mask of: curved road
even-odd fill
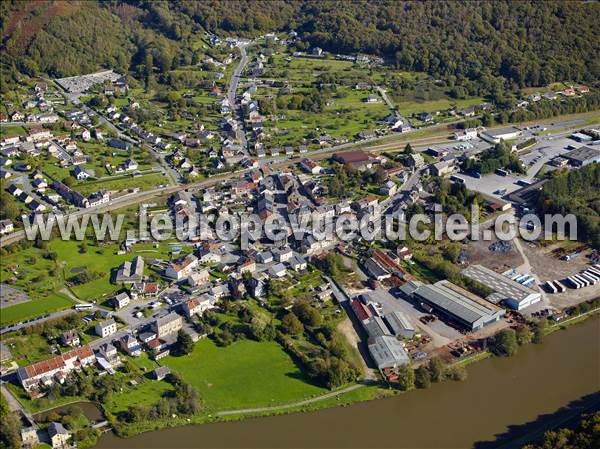
[[[246,409],[225,411],[217,412],[216,415],[221,416],[241,414],[256,413],[270,412],[298,407],[299,407],[327,399],[364,387],[367,384],[361,383],[349,386],[345,388],[316,397],[301,401],[277,406],[257,408]]]

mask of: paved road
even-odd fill
[[[237,136],[246,156],[249,156],[248,148],[248,144],[244,128],[243,111],[240,104],[237,100],[236,95],[240,77],[248,62],[248,56],[247,58],[246,48],[250,43],[238,43],[238,48],[240,49],[241,57],[239,62],[232,75],[227,92],[227,96],[229,103],[233,110],[238,124]]]
[[[18,330],[42,323],[46,321],[55,319],[63,317],[75,312],[73,308],[64,310],[48,314],[47,316],[38,317],[26,322],[10,327],[4,327],[0,329],[0,335],[9,332],[18,331]]]

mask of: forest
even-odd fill
[[[128,0],[115,0],[104,2],[56,1],[25,2],[13,0],[0,3],[0,29],[2,33],[3,75],[13,77],[20,73],[62,76],[78,74],[104,66],[130,72],[140,77],[152,69],[165,70],[191,62],[194,54],[192,42],[197,33],[206,31],[226,35],[256,36],[270,31],[298,31],[297,50],[306,50],[316,45],[335,53],[363,53],[381,55],[399,69],[424,72],[444,81],[448,87],[469,95],[490,94],[500,100],[504,91],[568,80],[591,83],[600,79],[600,36],[596,22],[600,7],[597,2],[549,1],[545,2],[475,1],[403,2],[394,0],[366,1],[243,0],[188,2]]]
[[[574,214],[577,218],[577,239],[591,243],[596,248],[600,248],[600,166],[596,164],[591,164],[580,169],[566,172],[556,171],[552,179],[545,183],[538,199],[538,209],[540,214]]]

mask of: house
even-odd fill
[[[40,443],[36,427],[31,426],[29,427],[25,427],[21,429],[21,439],[23,448],[30,448],[37,447]]]
[[[193,287],[204,285],[210,283],[210,278],[208,270],[203,269],[193,273],[188,276],[187,281],[188,284]]]
[[[417,115],[417,118],[421,121],[425,122],[429,122],[434,120],[434,118],[432,114],[426,112],[422,112]]]
[[[399,246],[397,250],[397,254],[402,260],[406,261],[411,260],[413,256],[411,251],[405,246],[401,247]]]
[[[80,342],[80,339],[78,333],[74,330],[70,330],[63,332],[60,338],[60,343],[64,346],[69,346],[74,347],[79,346]]]
[[[283,277],[287,274],[286,266],[281,263],[278,263],[271,267],[270,271],[273,276],[278,278]]]
[[[461,130],[454,133],[454,139],[460,141],[467,141],[477,137],[477,129],[475,128],[466,128],[468,129]]]
[[[383,195],[390,196],[395,195],[398,189],[398,188],[397,184],[390,180],[389,180],[384,183],[384,184],[380,189],[380,193]]]
[[[289,248],[281,248],[283,249],[273,250],[273,251],[275,259],[279,262],[286,262],[290,260],[293,256],[293,251]]]
[[[127,354],[131,356],[136,357],[141,355],[142,349],[140,343],[133,335],[127,334],[119,339],[118,343],[122,351]]]
[[[307,263],[305,259],[298,255],[294,255],[288,262],[290,267],[295,271],[297,272],[301,271],[306,270],[307,267]]]
[[[129,304],[131,299],[129,295],[125,292],[121,292],[114,296],[112,300],[112,303],[115,308],[116,309],[120,309],[125,307]]]
[[[469,107],[464,109],[459,112],[459,114],[465,117],[471,117],[475,116],[476,110],[477,109],[473,106],[474,107]]]
[[[456,164],[455,166],[454,160],[444,160],[446,161],[441,161],[431,165],[430,167],[430,171],[432,175],[440,177],[453,173],[456,169]]]
[[[66,430],[64,426],[61,423],[53,422],[47,428],[48,435],[51,445],[53,449],[60,449],[72,447],[71,446],[68,441],[72,438],[72,434]]]
[[[98,358],[102,358],[103,359],[110,364],[115,364],[119,362],[119,356],[118,358],[117,348],[111,343],[103,343],[98,347],[97,354]]]
[[[152,328],[157,334],[157,338],[164,338],[164,337],[177,332],[183,327],[183,321],[181,316],[174,312],[172,312],[164,316],[155,320],[152,324]]]
[[[130,150],[132,145],[129,143],[120,139],[112,138],[108,140],[108,144],[109,146],[117,149],[125,151],[129,151]]]
[[[72,371],[85,367],[95,362],[95,356],[89,345],[87,345],[45,360],[17,369],[17,376],[23,388],[28,392],[35,390],[40,384],[47,385],[51,385],[55,379],[63,383],[66,375]]]
[[[183,258],[170,264],[165,271],[166,276],[172,279],[180,280],[185,278],[189,276],[192,272],[198,265],[198,258],[191,253]]]
[[[317,164],[317,163],[310,159],[305,158],[301,160],[300,165],[303,170],[314,175],[318,174],[322,171],[322,167]]]
[[[110,318],[110,319],[104,321],[100,323],[96,324],[95,329],[96,334],[102,338],[109,336],[117,332],[117,325],[114,319]]]
[[[121,169],[125,171],[130,171],[137,170],[138,168],[138,164],[134,159],[130,158],[129,157],[120,167]]]
[[[181,307],[185,315],[190,320],[194,315],[202,313],[202,308],[200,303],[196,298],[192,298],[183,302]]]
[[[0,220],[0,235],[2,235],[13,232],[14,230],[14,226],[13,222],[9,219],[3,219],[5,220]]]
[[[165,379],[167,375],[171,373],[170,367],[166,366],[161,366],[157,368],[152,372],[152,376],[155,380],[159,381]]]
[[[311,50],[311,54],[314,56],[322,56],[323,52],[323,51],[320,47],[316,47]]]
[[[272,263],[274,259],[273,254],[271,251],[266,251],[259,253],[257,256],[257,258],[260,263],[267,264]]]
[[[92,176],[90,172],[89,172],[84,168],[79,165],[73,169],[73,176],[78,180],[86,180],[90,178]]]
[[[250,258],[249,257],[246,261],[241,264],[238,268],[239,273],[243,274],[243,273],[247,272],[251,273],[255,271],[256,271],[256,263],[254,259]]]
[[[377,95],[371,94],[367,96],[364,101],[367,103],[375,103],[379,102],[379,98]]]
[[[416,168],[417,169],[423,166],[425,162],[423,157],[422,155],[417,153],[418,154],[412,154],[407,158],[406,162],[405,162],[407,166]]]

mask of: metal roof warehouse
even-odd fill
[[[505,301],[506,305],[512,309],[519,310],[537,302],[541,299],[541,294],[501,274],[495,272],[481,265],[472,265],[463,270],[464,275],[485,285],[497,293],[490,295],[489,300],[494,302]]]
[[[503,309],[482,299],[447,281],[444,280],[432,285],[422,285],[415,289],[412,294],[414,300],[422,302],[430,306],[436,310],[470,330],[476,330],[481,328],[485,325],[499,320],[505,314]]]

